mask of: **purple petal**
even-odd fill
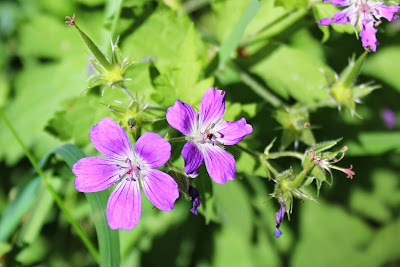
[[[174,104],[174,105],[168,108],[166,114],[166,118],[168,122],[171,126],[179,131],[185,135],[189,135],[195,128],[197,124],[197,114],[195,110],[189,105],[185,103],[183,103],[178,99]]]
[[[386,18],[388,21],[392,21],[394,18],[394,13],[398,12],[400,8],[400,5],[390,6],[386,6],[384,2],[373,2],[371,5],[371,9],[373,9],[373,13],[375,17],[379,20],[382,17]]]
[[[213,125],[217,123],[222,117],[224,113],[225,109],[225,92],[221,90],[215,90],[214,87],[210,87],[204,94],[201,101],[199,111],[199,119],[201,127],[202,132],[209,128]]]
[[[274,234],[275,237],[279,238],[282,234],[282,233],[279,228],[276,227]]]
[[[280,208],[276,214],[276,226],[279,227],[281,222],[282,222],[283,219],[286,211],[286,207],[284,202],[281,202],[281,204]]]
[[[121,170],[118,165],[118,161],[111,159],[100,157],[87,157],[81,159],[72,166],[72,171],[76,176],[74,183],[77,190],[81,192],[96,192],[104,190],[108,188],[112,185],[119,180],[119,174]]]
[[[359,34],[362,40],[362,44],[364,48],[368,49],[368,51],[371,51],[376,52],[376,48],[377,44],[376,34],[377,30],[372,26],[374,26],[374,22],[373,21],[369,21],[369,22],[363,24],[363,26],[362,30]]]
[[[216,127],[215,127],[213,131],[217,141],[224,145],[232,145],[237,143],[242,140],[245,136],[249,135],[253,130],[251,125],[246,122],[245,118],[243,118],[239,120],[234,122],[225,121]]]
[[[104,155],[114,159],[117,159],[122,161],[128,158],[131,158],[133,154],[132,147],[127,135],[121,126],[115,122],[111,118],[105,117],[97,124],[92,127],[89,133],[89,136],[93,144],[98,151]]]
[[[141,214],[141,194],[139,185],[139,181],[132,181],[122,180],[117,186],[111,194],[107,204],[107,217],[108,223],[111,229],[115,230],[121,228],[128,231],[134,228],[138,224]]]
[[[236,171],[236,164],[233,156],[222,148],[218,146],[214,146],[210,144],[206,144],[202,146],[204,153],[204,158],[207,171],[215,183],[224,184],[228,180],[234,180]]]
[[[147,197],[151,202],[155,206],[160,210],[169,211],[174,208],[174,203],[179,196],[178,186],[174,179],[169,175],[163,172],[156,169],[151,169],[141,173],[145,176],[141,179],[142,187]]]
[[[201,165],[203,161],[203,156],[201,152],[197,146],[193,141],[188,141],[184,146],[182,150],[181,154],[184,160],[185,169],[185,173],[187,174],[191,174],[198,169]]]
[[[136,142],[134,148],[136,155],[140,157],[142,161],[149,165],[149,167],[154,168],[159,167],[163,165],[169,160],[171,153],[171,147],[170,143],[166,141],[158,134],[151,132],[145,132]]]
[[[337,6],[339,6],[337,5],[344,7],[342,6],[346,6],[350,5],[351,1],[352,0],[324,0],[323,3],[330,2],[333,4],[331,5]]]
[[[352,23],[354,15],[348,14],[350,13],[350,9],[345,9],[337,12],[333,15],[332,19],[326,18],[316,22],[317,24],[324,25],[331,25],[329,24],[334,23],[343,24]]]

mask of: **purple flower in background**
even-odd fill
[[[185,173],[189,175],[198,169],[204,160],[207,171],[215,183],[224,184],[228,180],[234,180],[236,171],[236,164],[232,155],[223,149],[220,145],[233,145],[239,142],[246,136],[252,132],[252,126],[246,122],[244,118],[234,122],[225,121],[220,122],[225,110],[225,92],[221,90],[215,90],[212,86],[204,94],[200,104],[199,114],[189,105],[177,100],[173,106],[168,108],[166,116],[168,123],[187,137],[189,141],[184,146],[181,153],[185,164]]]
[[[385,108],[382,112],[382,114],[381,114],[386,126],[389,130],[393,130],[396,126],[396,115],[391,109]]]
[[[400,5],[392,6],[387,6],[383,1],[363,0],[323,0],[324,3],[329,1],[336,6],[348,6],[348,7],[335,13],[332,19],[326,18],[316,22],[321,25],[329,25],[333,23],[345,24],[349,23],[354,26],[356,30],[360,30],[360,36],[362,40],[363,47],[375,53],[377,44],[376,34],[377,30],[373,26],[378,26],[381,21],[382,16],[383,17],[390,21],[398,17],[393,15],[400,9]]]
[[[137,140],[133,150],[127,135],[120,125],[109,118],[103,118],[100,122],[92,127],[89,134],[91,140],[95,148],[106,157],[88,157],[80,159],[71,169],[76,176],[74,184],[77,190],[81,192],[95,192],[104,190],[110,187],[115,183],[120,181],[110,196],[107,206],[107,220],[111,229],[119,229],[130,230],[138,224],[141,213],[141,195],[139,183],[141,184],[147,198],[160,210],[169,211],[173,209],[175,200],[179,197],[178,186],[171,176],[154,168],[164,165],[170,157],[171,151],[171,145],[156,133],[146,132]]]
[[[280,226],[280,224],[284,217],[285,213],[285,206],[284,202],[281,202],[281,205],[279,210],[276,214],[276,228],[274,234],[278,239],[282,234],[282,233],[279,228]]]

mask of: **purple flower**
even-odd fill
[[[279,210],[276,214],[276,228],[274,234],[278,239],[282,234],[282,233],[279,228],[280,226],[280,224],[284,217],[285,213],[285,206],[284,202],[281,202],[281,205]]]
[[[392,130],[396,127],[396,115],[391,109],[387,108],[385,108],[382,112],[381,114],[384,121],[387,129]]]
[[[200,104],[199,114],[189,105],[177,100],[173,106],[168,108],[166,116],[168,123],[187,137],[189,141],[185,144],[181,153],[185,164],[185,173],[189,175],[198,169],[204,160],[208,172],[210,176],[216,183],[223,184],[228,180],[234,180],[236,171],[236,164],[232,155],[224,150],[220,145],[233,145],[239,142],[246,136],[252,132],[252,126],[248,124],[244,118],[234,122],[225,121],[220,122],[225,110],[225,92],[221,90],[215,90],[212,86],[204,94]]]
[[[329,1],[336,6],[348,6],[348,7],[334,14],[332,19],[326,18],[316,22],[321,25],[329,25],[332,23],[344,24],[349,23],[354,26],[356,30],[360,30],[360,36],[362,40],[363,47],[375,53],[377,44],[376,34],[377,30],[373,26],[378,26],[382,17],[383,17],[390,21],[398,17],[393,15],[400,9],[400,5],[392,6],[387,6],[383,1],[363,0],[323,0],[324,3]]]
[[[80,159],[71,169],[76,176],[74,184],[77,190],[81,192],[95,192],[104,190],[110,187],[115,183],[120,181],[111,194],[107,206],[107,220],[111,229],[119,229],[130,230],[138,224],[141,213],[141,195],[139,183],[141,184],[147,198],[160,210],[169,211],[173,209],[175,200],[179,197],[178,186],[171,176],[154,168],[164,165],[170,157],[171,151],[171,145],[156,133],[146,132],[137,140],[133,150],[127,135],[120,125],[109,118],[103,118],[100,122],[92,127],[89,134],[91,140],[95,148],[106,157],[88,157]]]

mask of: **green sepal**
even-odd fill
[[[100,64],[107,70],[111,70],[112,68],[112,66],[105,56],[100,50],[88,36],[82,31],[80,29],[76,24],[75,26],[76,28],[80,34],[85,43],[89,49],[93,54]]]
[[[311,145],[315,143],[315,139],[311,130],[311,128],[306,126],[309,122],[309,113],[307,109],[299,106],[295,105],[291,107],[284,107],[276,111],[274,118],[282,125],[283,131],[283,136],[281,142],[281,149],[284,149],[288,146],[293,142],[299,140],[308,145]]]
[[[337,144],[343,138],[339,138],[339,139],[327,141],[322,142],[314,145],[308,148],[307,151],[315,151],[313,152],[318,153],[329,149]]]
[[[353,55],[353,57],[349,62],[348,66],[343,70],[337,83],[339,83],[346,88],[349,88],[355,81],[358,75],[359,74],[364,61],[369,51],[365,51],[355,62],[354,57]]]
[[[268,155],[270,150],[273,146],[273,145],[275,142],[277,138],[275,137],[265,149],[264,152],[264,154]]]

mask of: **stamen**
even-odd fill
[[[68,16],[67,16],[64,18],[69,20],[70,21],[66,21],[64,22],[70,25],[68,26],[74,26],[76,25],[74,19],[75,21],[75,14],[73,14],[72,18]]]

